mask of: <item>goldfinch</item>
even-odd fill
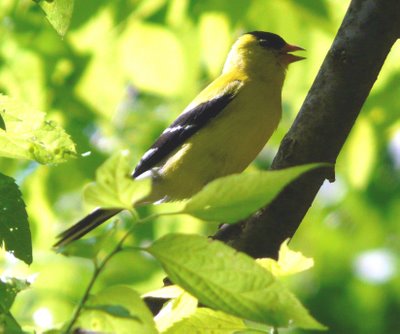
[[[289,64],[305,58],[289,53],[303,48],[286,43],[279,35],[261,31],[254,31],[243,34],[234,44],[228,55],[221,75],[205,88],[187,107],[180,115],[160,136],[143,156],[132,174],[133,178],[148,176],[152,177],[152,190],[150,195],[146,198],[146,202],[182,200],[190,197],[196,193],[205,185],[216,178],[243,171],[255,158],[264,146],[276,128],[281,118],[281,94],[287,68]],[[98,208],[73,226],[59,235],[60,240],[56,243],[55,247],[63,246],[81,237],[119,212],[119,209],[104,209]]]

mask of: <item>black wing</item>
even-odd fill
[[[181,114],[160,136],[147,152],[145,153],[133,172],[132,177],[136,177],[154,167],[159,163],[200,129],[219,114],[237,94],[237,90],[233,91],[227,92],[209,101],[202,103],[191,109]],[[237,85],[239,82],[235,82]]]

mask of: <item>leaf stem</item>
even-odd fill
[[[78,305],[73,314],[72,318],[64,332],[66,334],[70,333],[78,319],[90,295],[90,293],[98,277],[105,267],[108,262],[120,251],[124,250],[123,244],[132,232],[137,224],[142,223],[155,218],[162,214],[154,214],[141,219],[137,220],[134,224],[124,235],[120,240],[115,247],[103,260],[100,264],[97,264],[96,258],[94,261],[93,260],[95,269],[87,287]],[[133,249],[131,246],[129,249]],[[141,250],[138,247],[137,250]]]
[[[81,312],[83,308],[89,297],[91,291],[98,277],[110,259],[122,249],[122,245],[125,240],[130,233],[132,229],[132,227],[123,237],[119,242],[115,248],[109,253],[99,265],[95,265],[95,269],[93,273],[92,277],[78,305],[68,326],[65,331],[65,333],[70,333],[73,327],[78,319]]]

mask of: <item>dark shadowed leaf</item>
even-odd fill
[[[2,113],[0,109],[0,129],[4,130],[5,132],[6,130],[6,126],[4,120],[2,116]]]
[[[5,175],[0,173],[0,244],[4,244],[5,249],[21,260],[30,265],[32,261],[32,248],[31,235],[24,201],[23,201],[21,193],[14,179]]]

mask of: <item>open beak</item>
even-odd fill
[[[305,51],[305,49],[301,47],[293,45],[287,44],[280,50],[281,57],[280,55],[280,57],[283,63],[287,65],[291,63],[305,59],[307,59],[305,57],[294,55],[288,52],[301,51]]]

